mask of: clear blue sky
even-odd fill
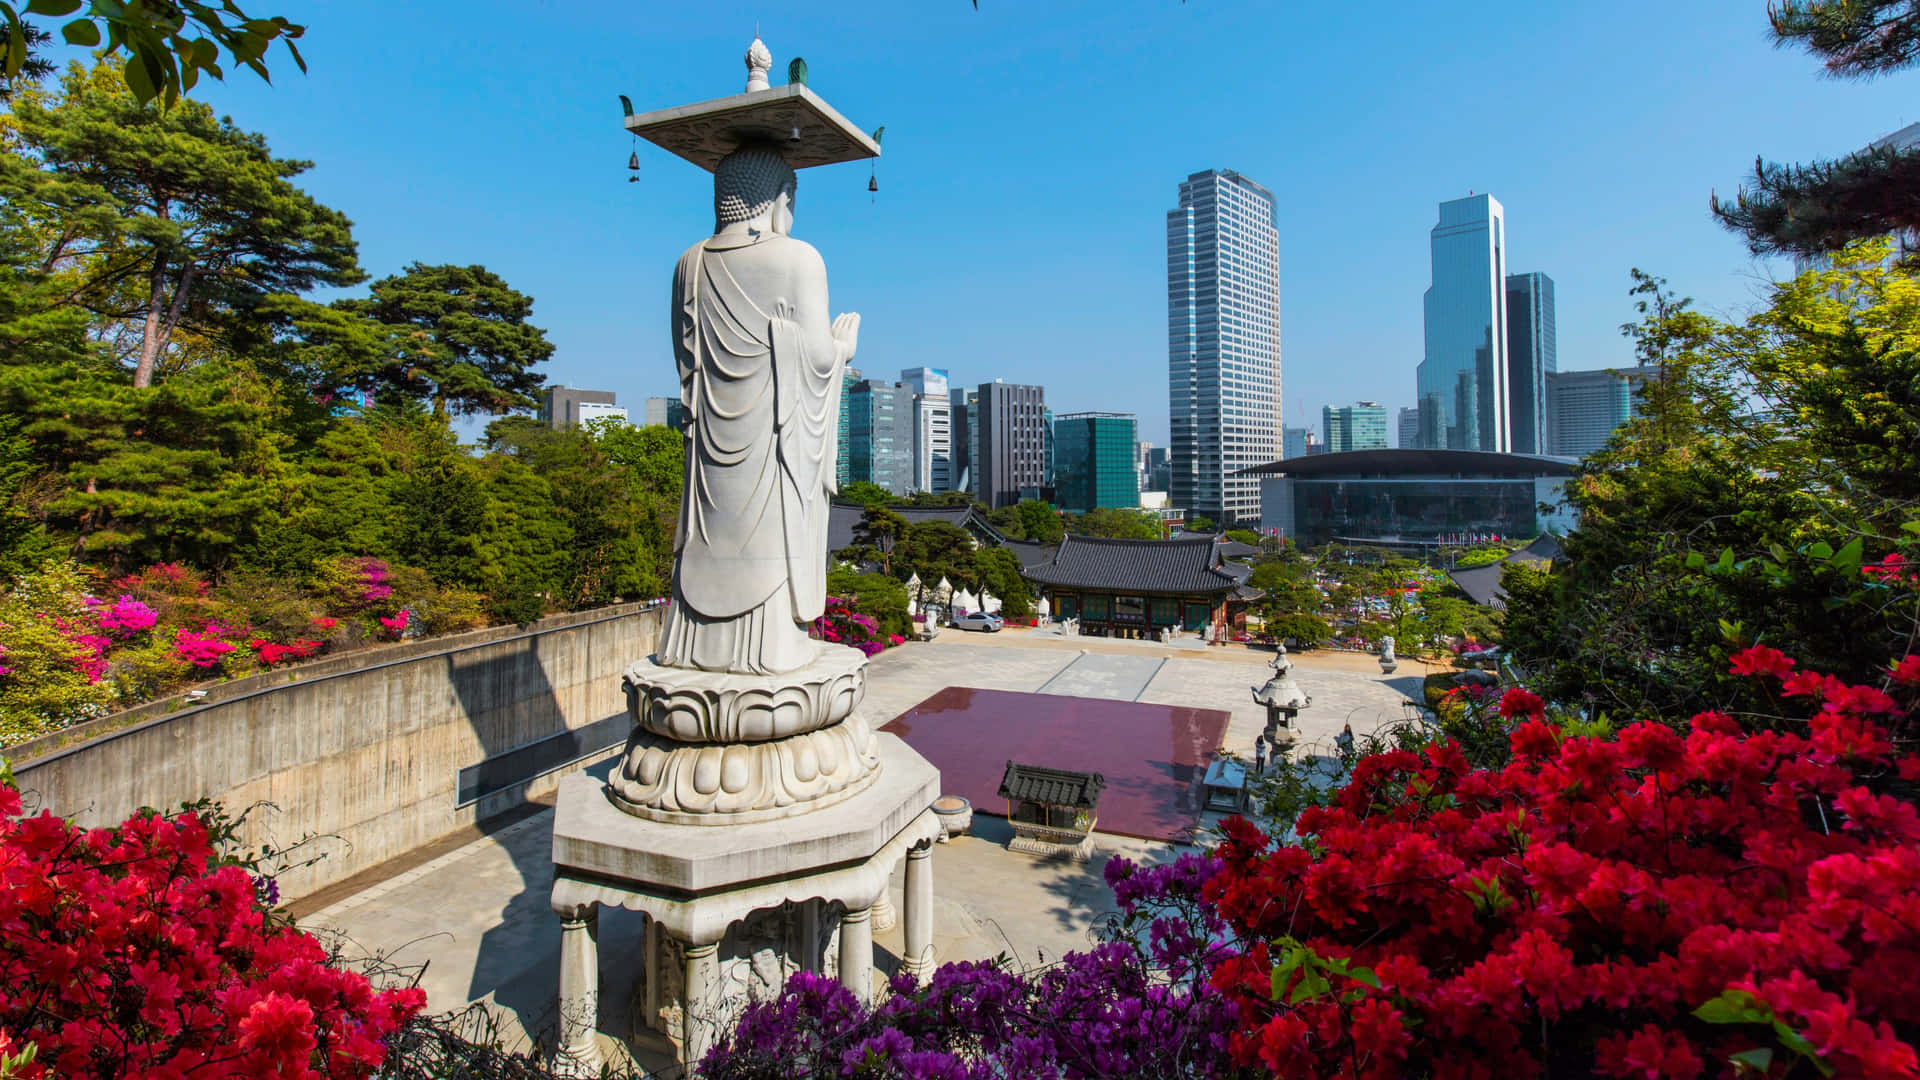
[[[921,0],[767,5],[563,2],[251,0],[250,8],[307,22],[305,77],[275,50],[273,87],[241,72],[200,95],[286,155],[315,161],[305,186],[354,220],[366,269],[383,276],[412,261],[482,263],[536,298],[536,320],[557,344],[550,381],[616,390],[627,405],[674,388],[665,295],[676,255],[711,229],[709,175],[642,142],[640,183],[628,184],[618,93],[644,111],[739,92],[755,21],[775,56],[776,84],[795,54],[808,59],[812,87],[862,127],[887,126],[878,200],[869,201],[864,164],[803,172],[797,231],[825,254],[836,309],[863,313],[858,367],[875,376],[926,363],[969,385],[997,378],[1044,384],[1052,408],[1137,411],[1143,438],[1163,443],[1166,431],[1164,216],[1184,175],[1214,166],[1241,170],[1278,196],[1287,423],[1359,397],[1411,404],[1436,202],[1489,191],[1506,205],[1512,271],[1544,270],[1557,282],[1560,365],[1567,369],[1624,365],[1628,267],[1661,273],[1708,311],[1734,315],[1752,306],[1775,267],[1756,262],[1707,215],[1709,191],[1732,192],[1757,154],[1784,161],[1841,154],[1920,116],[1920,73],[1855,84],[1823,78],[1810,57],[1767,45],[1763,0],[1437,5],[1190,0]]]

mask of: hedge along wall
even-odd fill
[[[554,789],[561,775],[616,752],[630,730],[620,673],[656,648],[664,607],[621,605],[546,619],[526,627],[497,628],[356,653],[209,687],[205,701],[163,700],[6,749],[27,805],[51,810],[87,826],[115,823],[143,806],[170,808],[202,796],[218,800],[234,813],[266,801],[247,818],[246,839],[282,847],[309,835],[319,838],[301,854],[326,853],[312,866],[289,870],[279,879],[282,899],[297,898]]]

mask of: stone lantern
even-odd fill
[[[1265,707],[1267,716],[1263,734],[1269,743],[1276,744],[1281,740],[1281,732],[1285,731],[1285,741],[1289,743],[1294,739],[1293,729],[1298,712],[1311,704],[1311,698],[1292,677],[1293,664],[1283,643],[1271,664],[1274,674],[1263,686],[1252,688],[1254,702]]]

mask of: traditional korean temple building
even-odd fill
[[[1122,540],[1069,535],[1048,561],[1025,568],[1025,577],[1045,592],[1051,615],[1057,620],[1077,618],[1082,635],[1150,638],[1167,629],[1206,635],[1217,642],[1233,631],[1244,629],[1246,603],[1260,594],[1246,585],[1252,567],[1226,560],[1215,538],[1203,535],[1173,540]]]

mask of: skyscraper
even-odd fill
[[[1327,453],[1338,453],[1369,449],[1387,449],[1386,409],[1376,402],[1362,401],[1354,405],[1339,408],[1323,407],[1323,429]]]
[[[849,397],[849,482],[866,481],[876,484],[894,494],[903,495],[913,490],[913,394],[905,384],[879,379],[867,379],[855,384]]]
[[[947,374],[944,370],[921,367],[902,371],[901,380],[913,394],[913,453],[915,490],[933,492],[952,491],[954,484],[952,425],[952,407]]]
[[[1419,426],[1419,409],[1412,407],[1399,408],[1397,420],[1397,446],[1403,449],[1416,448],[1419,444],[1418,438]]]
[[[1211,170],[1193,174],[1179,186],[1179,205],[1167,217],[1172,502],[1192,513],[1230,525],[1259,519],[1259,479],[1233,476],[1236,471],[1275,460],[1281,449],[1281,366],[1278,240],[1270,191],[1232,170]]]
[[[1082,513],[1098,508],[1131,508],[1139,506],[1139,477],[1134,449],[1137,422],[1133,414],[1092,412],[1063,415],[1054,422],[1054,444],[1056,448],[1056,505],[1065,510]]]
[[[843,488],[853,480],[851,468],[851,442],[852,394],[855,387],[862,379],[861,371],[847,366],[842,374],[837,426],[836,480],[838,488]]]
[[[1438,222],[1431,232],[1431,285],[1424,295],[1425,355],[1417,370],[1418,391],[1424,405],[1429,394],[1439,394],[1442,448],[1509,451],[1506,266],[1504,211],[1499,201],[1486,194],[1440,203]]]
[[[974,461],[977,456],[977,440],[972,419],[977,391],[970,388],[953,388],[949,392],[953,462],[953,490],[975,492]]]
[[[1547,376],[1557,371],[1554,283],[1545,273],[1531,272],[1506,277],[1509,365],[1509,401],[1511,448],[1514,453],[1542,454],[1549,451],[1548,425]]]
[[[1042,387],[994,382],[979,385],[969,417],[969,438],[978,444],[974,462],[976,498],[994,509],[1019,502],[1023,492],[1036,493],[1045,487],[1051,435],[1043,430],[1047,419]]]
[[[1625,369],[1557,372],[1546,378],[1552,415],[1552,453],[1557,456],[1584,458],[1603,447],[1614,430],[1640,414],[1638,391],[1641,385],[1658,370],[1653,367],[1634,367]]]
[[[1306,457],[1311,435],[1311,429],[1307,427],[1289,427],[1283,427],[1282,458],[1289,460]]]

